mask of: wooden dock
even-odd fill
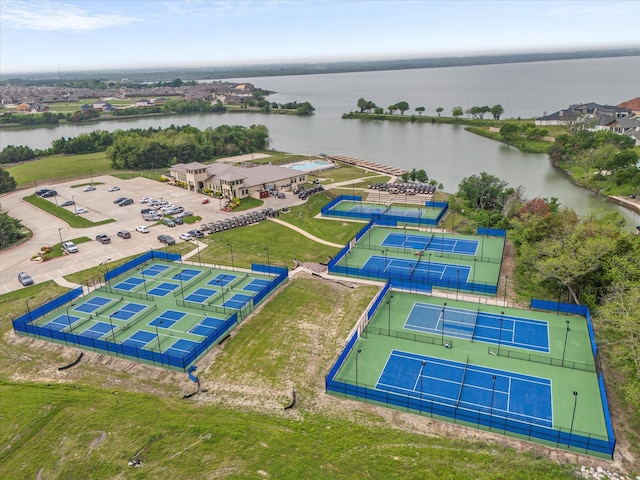
[[[338,162],[344,163],[368,170],[390,175],[397,177],[408,172],[407,170],[380,164],[360,159],[345,155],[339,154],[337,155],[328,155],[326,159]]]

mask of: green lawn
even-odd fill
[[[25,162],[13,166],[7,167],[7,171],[15,178],[18,188],[34,185],[34,181],[40,182],[49,181],[67,180],[74,178],[89,178],[90,175],[98,175],[112,173],[111,165],[104,152],[99,152],[89,154],[64,156],[66,155],[55,155]]]
[[[58,207],[57,205],[44,198],[40,198],[34,194],[22,198],[29,203],[55,216],[68,223],[70,227],[79,228],[84,228],[106,224],[114,222],[116,220],[110,219],[99,222],[93,222],[62,207]]]

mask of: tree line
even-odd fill
[[[410,109],[409,104],[404,100],[388,106],[386,112],[384,108],[378,106],[372,101],[361,98],[357,102],[357,106],[361,113],[366,113],[378,115],[382,115],[386,114],[393,115],[399,110],[401,116]],[[495,105],[491,107],[485,106],[474,106],[466,110],[459,106],[452,108],[451,116],[457,118],[465,114],[475,119],[483,119],[485,114],[490,113],[495,120],[499,120],[501,115],[504,113],[504,108],[500,105]],[[426,110],[425,106],[419,106],[414,109],[420,117]],[[445,109],[441,107],[436,107],[435,111],[439,117]]]

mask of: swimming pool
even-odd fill
[[[312,161],[306,161],[294,163],[286,166],[289,168],[294,170],[306,172],[310,172],[317,171],[333,167],[335,165],[331,162],[322,160],[314,160]]]

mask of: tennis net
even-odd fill
[[[469,356],[467,355],[466,361],[461,381],[458,395],[456,403],[456,407],[458,407],[460,402],[461,397],[465,379],[468,367],[469,361]]]
[[[426,251],[431,243],[434,237],[435,233],[435,231],[428,240],[423,250]]]

